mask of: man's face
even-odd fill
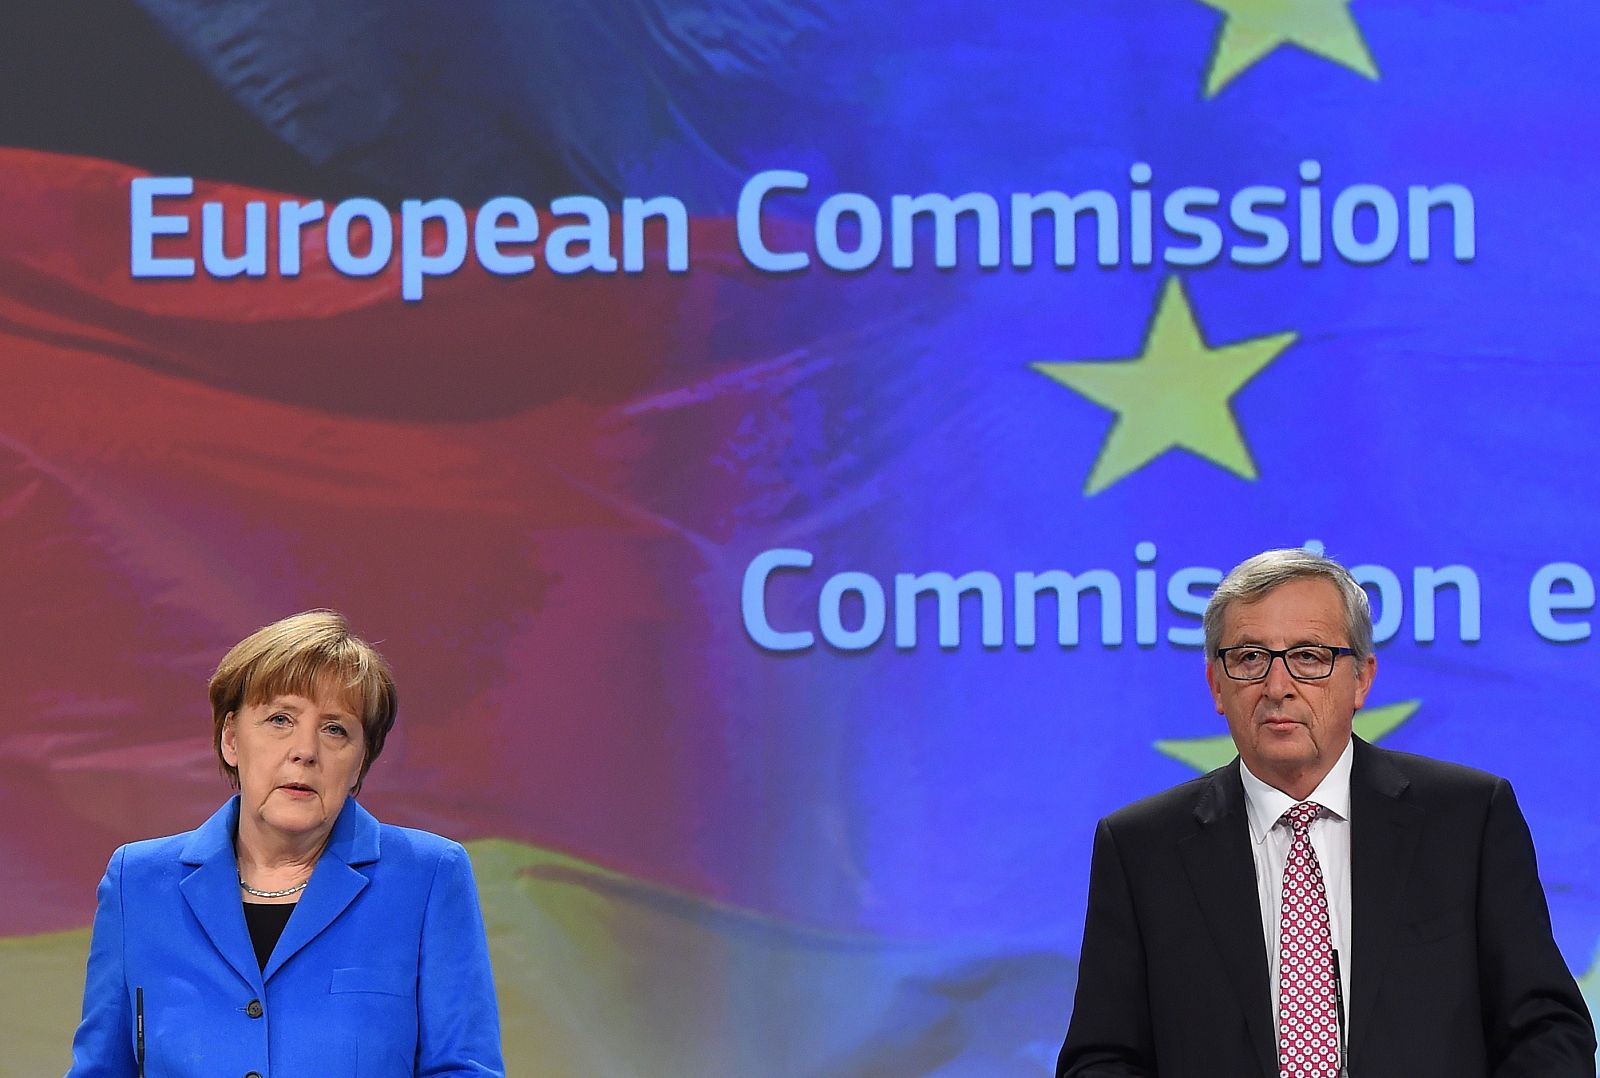
[[[1281,659],[1273,661],[1265,678],[1251,683],[1229,679],[1219,658],[1207,664],[1207,679],[1219,714],[1226,716],[1231,736],[1244,762],[1257,777],[1299,800],[1309,795],[1341,755],[1350,738],[1354,712],[1362,706],[1375,674],[1376,660],[1372,655],[1359,665],[1352,656],[1338,657],[1332,674],[1324,680],[1295,681]],[[1340,592],[1332,582],[1317,577],[1283,583],[1252,603],[1233,602],[1224,615],[1221,647],[1250,644],[1277,650],[1307,643],[1349,647]]]

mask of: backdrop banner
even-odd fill
[[[587,4],[108,0],[100,13],[25,12],[4,45],[8,103],[0,134],[0,648],[8,699],[0,733],[0,1076],[61,1073],[77,1016],[96,882],[118,843],[193,828],[228,794],[211,750],[205,680],[225,649],[258,626],[307,607],[337,607],[394,662],[400,720],[361,797],[377,816],[465,841],[482,887],[512,1074],[563,1076],[1037,1076],[1050,1073],[1071,1012],[1094,822],[1107,811],[1233,759],[1204,683],[1199,614],[1223,571],[1266,546],[1311,546],[1349,564],[1374,598],[1380,671],[1356,730],[1376,742],[1505,774],[1531,822],[1559,943],[1592,1005],[1600,1005],[1600,825],[1585,799],[1599,758],[1595,577],[1600,573],[1600,217],[1591,182],[1600,131],[1600,10],[1590,3],[1190,0],[906,4],[818,0],[608,0]]]

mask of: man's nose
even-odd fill
[[[1294,695],[1298,684],[1291,676],[1288,669],[1286,656],[1275,655],[1270,658],[1267,672],[1264,678],[1264,687],[1269,695],[1276,700]]]

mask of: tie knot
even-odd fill
[[[1318,803],[1311,801],[1305,801],[1291,807],[1281,816],[1279,820],[1287,821],[1295,832],[1301,834],[1307,834],[1312,822],[1317,816],[1322,808]]]

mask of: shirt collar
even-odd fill
[[[1252,840],[1259,845],[1284,813],[1298,802],[1253,774],[1241,758],[1240,775],[1246,798],[1247,817]],[[1353,757],[1353,736],[1330,771],[1306,800],[1315,801],[1336,818],[1349,821],[1351,800],[1350,781]]]

